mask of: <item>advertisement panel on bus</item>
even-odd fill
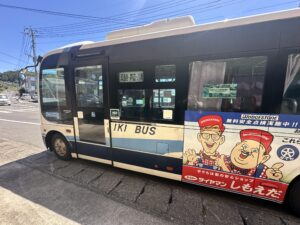
[[[264,198],[279,202],[283,201],[288,185],[293,178],[294,172],[299,165],[300,131],[300,122],[297,116],[278,114],[280,115],[270,115],[238,113],[204,112],[187,111],[185,115],[184,145],[183,160],[183,172],[182,179],[187,182],[195,183],[220,189],[225,189],[230,191]]]

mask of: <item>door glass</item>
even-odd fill
[[[118,90],[119,96],[119,106],[121,110],[121,113],[122,119],[134,119],[138,120],[144,118],[145,106],[145,90],[143,89],[127,89],[123,90]]]
[[[176,90],[174,89],[153,89],[152,97],[150,101],[151,101],[152,115],[152,119],[157,120],[166,120],[170,121],[173,120],[173,116],[175,108],[175,102]]]
[[[79,137],[78,137],[80,141],[85,141],[99,143],[106,143],[105,139],[104,124],[104,115],[103,92],[103,69],[101,65],[91,66],[79,67],[75,68],[75,79],[76,91],[77,111],[78,121]]]
[[[96,66],[92,66],[80,67],[75,68],[76,89],[77,97],[77,106],[80,107],[103,107],[103,85],[102,72],[102,68],[101,64]]]

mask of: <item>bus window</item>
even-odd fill
[[[66,99],[65,86],[64,73],[64,69],[62,68],[57,68],[55,69],[46,69],[42,70],[42,100],[43,106],[66,106]]]
[[[176,72],[176,65],[158,65],[156,66],[155,67],[155,81],[158,82],[175,82],[176,78],[175,76]]]
[[[64,74],[65,72],[63,68],[56,68],[52,69],[42,69],[41,92],[41,107],[42,113],[45,118],[50,121],[59,121],[62,123],[69,124],[72,120],[72,116],[70,108],[67,103],[66,93],[65,88],[65,79]]]
[[[91,66],[79,67],[75,68],[76,93],[77,97],[77,106],[80,107],[102,107],[103,105],[103,87],[102,72],[102,68],[101,64],[96,66]]]
[[[152,118],[156,120],[173,120],[173,116],[175,107],[175,102],[176,90],[174,89],[154,89],[152,95],[152,100],[151,98],[152,104]]]
[[[190,63],[190,82],[188,100],[188,108],[193,110],[216,111],[222,111],[226,112],[230,111],[243,112],[259,112],[261,107],[263,88],[267,62],[267,57],[261,56],[256,57],[236,58],[207,61],[197,61]]]
[[[300,112],[300,91],[299,93],[300,87],[300,54],[292,54],[288,56],[288,63],[287,67],[285,84],[282,102],[281,107],[281,113],[286,114],[299,114]]]
[[[119,90],[119,105],[121,109],[121,116],[124,118],[134,118],[138,119],[141,117],[143,118],[144,109],[145,105],[145,90],[141,89],[128,89],[124,90]]]

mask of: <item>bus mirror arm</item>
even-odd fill
[[[31,68],[36,67],[40,64],[43,59],[43,57],[42,56],[38,56],[37,60],[35,65],[33,65],[27,66],[21,69],[20,69],[19,73],[21,74],[24,73],[22,74],[26,73],[28,68]]]

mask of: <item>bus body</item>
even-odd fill
[[[295,189],[299,187],[300,161],[299,153],[300,141],[300,9],[292,10],[196,26],[192,26],[119,38],[101,42],[70,46],[52,51],[44,57],[40,67],[40,93],[42,133],[46,146],[65,159],[63,153],[57,151],[55,139],[62,136],[66,141],[69,157],[86,159],[108,164],[121,168],[262,198],[277,202],[283,202],[288,193],[295,195]],[[293,208],[299,213],[300,203],[291,202]]]

